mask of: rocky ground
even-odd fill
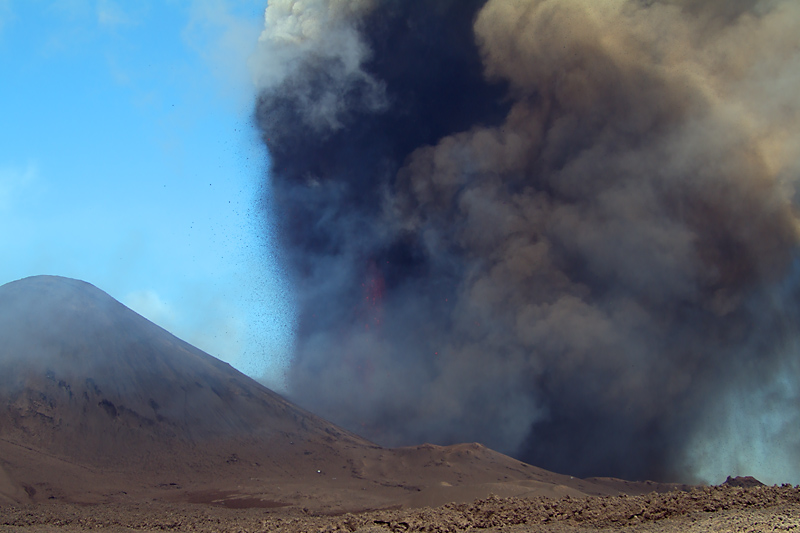
[[[800,488],[787,485],[778,487],[722,485],[691,490],[628,496],[550,499],[543,497],[529,499],[488,497],[469,504],[448,504],[437,508],[378,510],[355,514],[319,515],[295,508],[255,508],[233,509],[208,505],[174,504],[155,502],[143,504],[77,505],[59,503],[46,503],[30,506],[0,508],[0,531],[70,531],[96,529],[111,531],[195,531],[370,532],[457,532],[470,530],[521,532],[569,532],[602,531],[663,532],[683,531],[742,532],[800,531]]]

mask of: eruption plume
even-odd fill
[[[255,116],[271,155],[270,181],[285,260],[298,292],[297,346],[289,376],[290,395],[303,405],[382,444],[478,441],[542,467],[576,475],[716,481],[741,473],[800,484],[800,255],[796,193],[800,166],[800,4],[789,0],[700,1],[696,0],[459,0],[420,1],[272,0],[254,71],[261,88]]]

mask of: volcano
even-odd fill
[[[0,504],[60,500],[84,503],[156,500],[262,507],[300,505],[321,510],[364,509],[392,505],[423,505],[475,498],[487,494],[614,494],[620,487],[605,480],[580,480],[547,472],[475,444],[447,446],[424,445],[397,449],[384,449],[300,408],[231,367],[165,331],[86,282],[61,277],[37,276],[0,286]]]
[[[162,468],[157,450],[170,449],[170,456],[187,457],[196,449],[255,439],[273,444],[322,437],[361,446],[370,444],[298,408],[221,361],[178,339],[86,282],[56,277],[35,277],[3,286],[0,292],[0,331],[3,337],[0,359],[7,370],[0,378],[0,392],[8,405],[0,420],[4,440],[28,444],[48,453],[99,466],[148,464]]]

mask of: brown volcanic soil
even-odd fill
[[[285,532],[330,531],[375,533],[394,532],[457,532],[471,530],[519,532],[577,532],[600,531],[663,532],[741,532],[800,531],[800,487],[744,487],[721,486],[636,496],[615,496],[554,499],[540,496],[532,498],[500,498],[493,496],[465,504],[449,504],[436,508],[372,511],[355,514],[319,515],[297,509],[229,508],[156,502],[86,506],[58,504],[5,508],[0,523],[0,528],[10,531],[39,531],[101,529],[109,531],[137,530],[214,531],[281,531]]]

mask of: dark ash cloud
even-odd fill
[[[800,7],[789,1],[698,2],[684,1],[491,0],[426,2],[317,0],[270,2],[257,67],[261,88],[255,116],[271,155],[270,186],[285,260],[299,294],[298,339],[290,376],[290,395],[306,407],[383,444],[478,441],[538,465],[570,474],[689,480],[740,473],[800,483],[797,459],[800,454],[797,331],[798,221],[794,195],[800,168],[800,101],[795,90],[800,77]]]

